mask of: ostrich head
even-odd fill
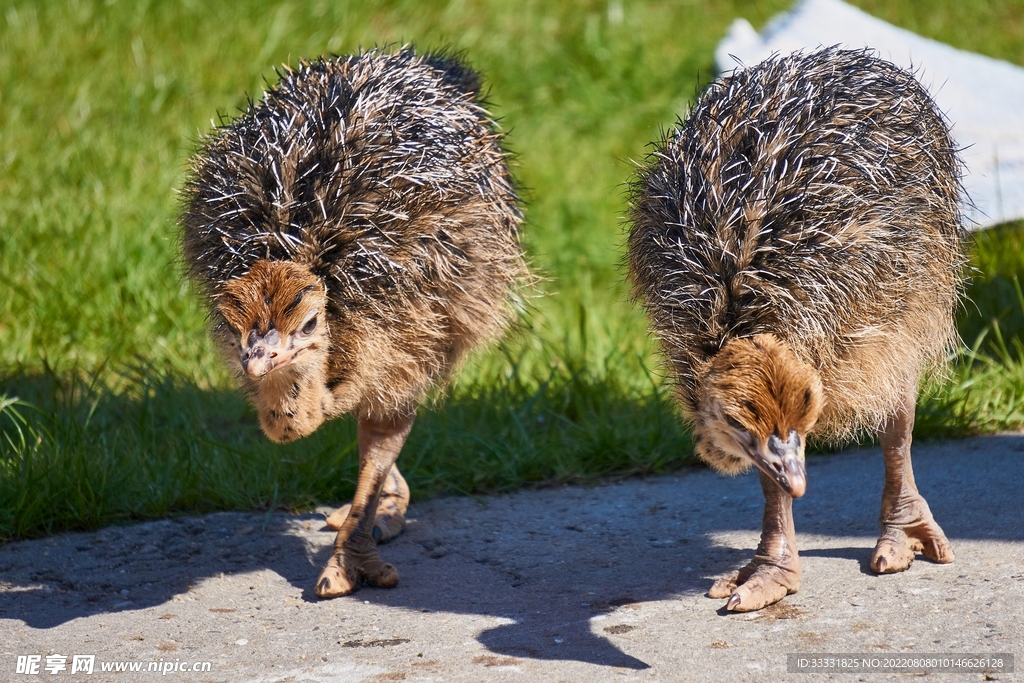
[[[303,374],[320,374],[326,359],[330,340],[326,314],[327,297],[324,285],[307,267],[293,262],[260,260],[256,262],[247,274],[227,282],[219,298],[218,310],[230,329],[227,333],[229,345],[237,350],[239,364],[250,379],[258,381],[280,374],[286,367]]]
[[[754,465],[795,498],[803,495],[806,489],[806,473],[804,459],[806,435],[815,425],[823,407],[823,389],[818,373],[812,366],[799,360],[790,347],[773,335],[761,334],[753,337],[729,340],[712,360],[702,384],[694,427],[694,437],[698,454],[713,466],[724,472],[735,473]]]

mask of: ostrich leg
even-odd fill
[[[381,560],[372,531],[375,523],[375,515],[367,513],[378,509],[385,479],[391,470],[412,427],[414,415],[387,422],[377,422],[360,418],[358,425],[358,438],[360,454],[360,466],[358,482],[350,509],[336,537],[333,554],[317,581],[316,592],[318,596],[328,598],[348,594],[357,588],[364,581],[373,586],[390,588],[398,584],[397,569]]]
[[[376,511],[375,521],[372,531],[372,536],[377,543],[385,543],[398,535],[403,530],[405,523],[405,516],[410,500],[410,490],[397,465],[393,465],[384,481],[380,498]],[[348,517],[352,504],[348,503],[339,508],[326,519],[326,526],[339,531]]]
[[[729,598],[727,610],[743,612],[757,610],[780,600],[788,594],[796,593],[800,585],[801,569],[795,542],[795,533],[792,512],[792,497],[768,476],[759,472],[760,480],[765,499],[761,539],[754,558],[733,576],[717,580],[707,595],[713,598]]]
[[[915,552],[920,552],[937,563],[948,563],[954,560],[953,551],[943,531],[935,521],[925,500],[919,493],[915,483],[911,460],[911,446],[916,400],[916,385],[906,392],[900,406],[879,432],[879,441],[883,452],[885,467],[885,481],[882,498],[880,521],[882,526],[882,533],[874,549],[870,566],[876,573],[891,573],[907,569],[914,560]]]

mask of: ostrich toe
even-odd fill
[[[376,549],[376,544],[370,538],[351,538],[344,543],[342,552],[336,552],[330,559],[318,578],[316,585],[316,594],[322,598],[332,598],[348,594],[356,590],[364,582],[372,586],[382,588],[391,588],[397,585],[399,580],[398,570],[381,559]]]
[[[756,558],[732,576],[718,579],[707,594],[713,598],[729,598],[726,608],[730,611],[744,612],[757,610],[779,601],[787,595],[798,591],[801,574],[799,564],[793,565],[782,562],[778,563],[764,558]]]
[[[874,549],[871,560],[871,569],[877,573],[892,573],[905,570],[911,565],[918,551],[937,563],[951,563],[954,559],[953,550],[942,529],[934,520],[924,499],[919,496],[908,506],[900,506],[906,512],[908,507],[915,513],[916,521],[902,522],[897,519],[883,520],[883,531]]]

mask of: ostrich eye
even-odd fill
[[[302,334],[307,335],[311,334],[315,330],[317,326],[317,318],[315,316],[305,323],[301,330]]]
[[[747,429],[737,420],[729,415],[725,415],[726,423],[732,428],[737,430],[741,430],[745,431]]]

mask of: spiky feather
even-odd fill
[[[215,326],[224,324],[216,306],[226,284],[248,273],[257,261],[290,261],[307,267],[326,287],[331,341],[326,385],[334,398],[330,414],[352,411],[374,418],[409,410],[427,384],[447,376],[468,349],[499,334],[511,316],[510,293],[527,278],[518,236],[521,216],[498,131],[481,103],[477,74],[450,55],[417,55],[410,47],[300,63],[238,117],[205,137],[184,188],[183,247],[189,274],[205,294]],[[259,389],[244,382],[251,394]]]
[[[736,71],[706,88],[687,118],[667,133],[640,170],[632,188],[629,270],[635,296],[642,302],[663,345],[683,406],[693,416],[709,362],[728,340],[770,332],[789,344],[798,357],[819,371],[827,400],[815,433],[842,440],[860,429],[877,429],[921,372],[940,364],[957,339],[952,317],[961,292],[963,222],[959,208],[961,164],[946,120],[913,75],[865,51],[831,49],[773,57],[756,66]]]

